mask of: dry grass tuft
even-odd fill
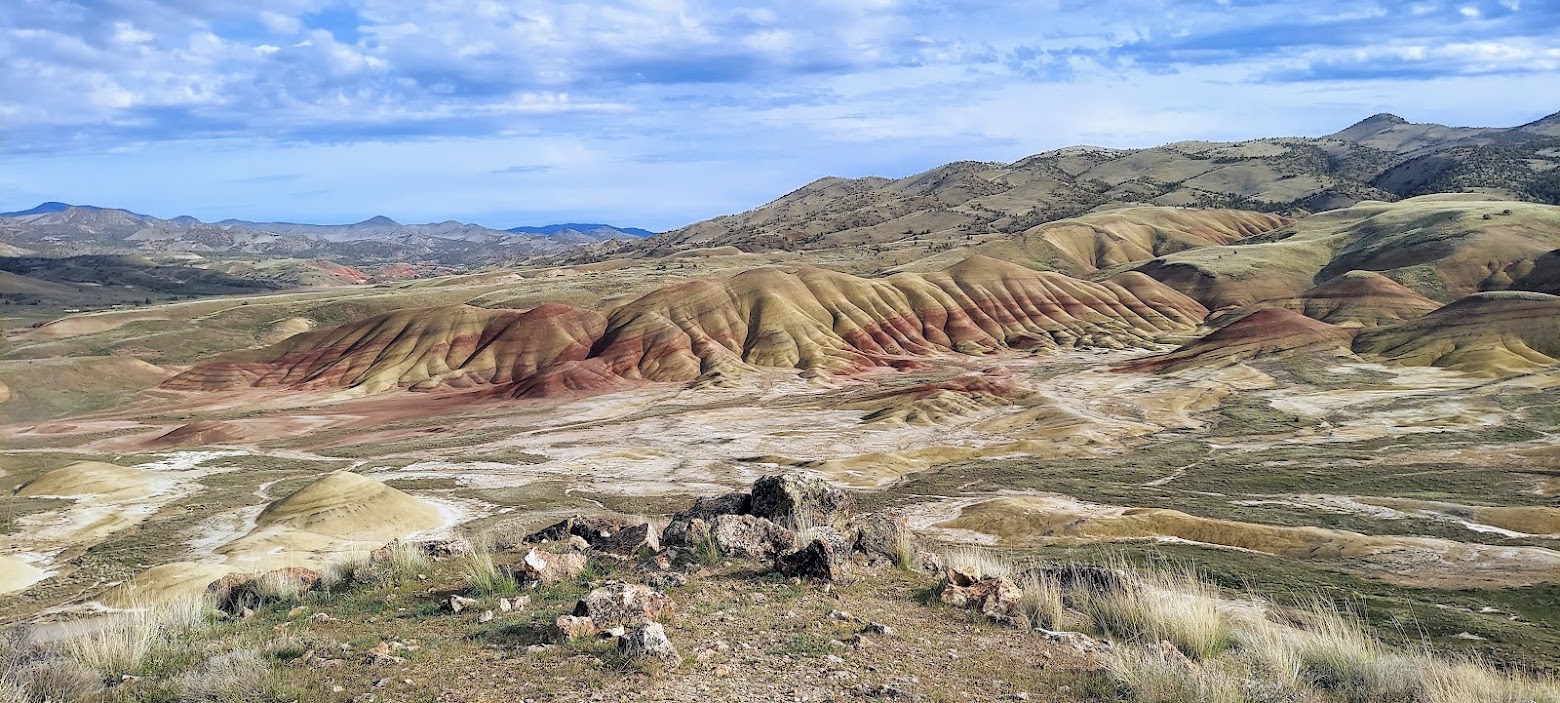
[[[239,650],[222,654],[207,660],[203,665],[180,676],[177,683],[181,701],[208,703],[247,703],[280,700],[280,678],[262,657],[251,650]]]
[[[1022,592],[1018,605],[1021,615],[1030,628],[1056,629],[1061,622],[1066,609],[1064,603],[1064,589],[1056,579],[1036,570],[1031,570],[1022,574],[1016,582]]]
[[[1189,657],[1203,659],[1215,656],[1229,647],[1234,639],[1233,626],[1227,614],[1228,601],[1221,597],[1216,587],[1201,580],[1189,572],[1152,571],[1139,574],[1139,586],[1100,593],[1087,593],[1076,599],[1093,618],[1103,633],[1151,645],[1165,640]]]
[[[1132,700],[1147,703],[1244,703],[1249,699],[1245,695],[1247,678],[1243,673],[1229,667],[1194,663],[1162,652],[1131,648],[1126,648],[1114,655],[1108,665],[1112,677],[1131,693]]]
[[[996,550],[973,547],[964,547],[947,550],[943,553],[942,557],[945,568],[958,571],[977,579],[992,577],[1010,577],[1020,570],[1012,556]]]
[[[212,607],[207,597],[183,599],[131,609],[101,618],[89,632],[66,639],[60,644],[60,651],[67,658],[110,679],[141,670],[158,650],[171,648],[189,632],[205,624]]]
[[[511,596],[519,592],[519,585],[511,571],[498,565],[490,552],[482,549],[477,549],[466,557],[465,574],[468,592],[478,597]]]
[[[387,546],[383,552],[383,562],[387,569],[389,577],[399,582],[410,581],[427,572],[433,563],[420,545],[397,541]]]

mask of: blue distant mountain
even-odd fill
[[[27,210],[12,212],[0,213],[0,217],[18,217],[42,214],[62,212],[73,206],[65,203],[55,202],[46,202]]]
[[[561,232],[570,231],[585,233],[606,229],[641,238],[652,236],[656,233],[640,228],[630,227],[620,227],[606,224],[592,223],[561,223],[541,226],[525,226],[512,228],[505,231],[513,233],[538,234],[550,236]]]

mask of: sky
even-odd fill
[[[1235,140],[1267,136],[1321,136],[1382,111],[1415,121],[1470,126],[1515,126],[1560,110],[1560,0],[1356,1],[1324,0],[788,0],[784,2],[438,0],[0,0],[0,212],[51,200],[118,207],[154,215],[337,223],[386,215],[403,222],[457,220],[497,227],[587,220],[659,230],[757,206],[822,176],[907,175],[955,160],[1010,161],[1067,144],[1140,147],[1187,139]]]

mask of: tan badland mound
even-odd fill
[[[247,429],[237,423],[211,420],[200,420],[183,425],[144,443],[148,448],[161,449],[223,445],[242,441],[252,434]]]
[[[1313,319],[1339,326],[1374,327],[1393,324],[1417,318],[1439,309],[1441,305],[1390,279],[1377,273],[1366,271],[1351,271],[1308,290],[1297,297],[1268,303],[1296,311]]]
[[[1234,210],[1194,210],[1166,207],[1134,207],[1107,211],[1038,225],[1009,240],[983,245],[979,251],[1005,259],[1026,260],[1045,264],[1070,275],[1081,275],[1111,267],[1203,247],[1228,244],[1282,227],[1292,220],[1276,214]]]
[[[1117,370],[1153,373],[1190,369],[1228,366],[1248,360],[1280,358],[1304,353],[1349,356],[1353,334],[1348,330],[1323,323],[1296,312],[1281,308],[1263,308],[1245,316],[1203,337],[1166,354],[1121,365]]]
[[[1063,498],[1017,497],[989,501],[965,508],[959,517],[938,526],[985,533],[1014,546],[1040,544],[1059,538],[1118,539],[1145,538],[1173,538],[1287,557],[1323,561],[1361,568],[1388,580],[1411,585],[1447,587],[1501,587],[1560,582],[1560,552],[1537,547],[1494,546],[1423,537],[1378,536],[1314,527],[1286,527],[1198,517],[1174,510],[1079,504]]]
[[[1488,196],[1464,195],[1453,197],[1420,197],[1389,204],[1369,201],[1344,209],[1317,214],[1230,246],[1206,247],[1163,256],[1143,264],[1137,269],[1192,297],[1214,310],[1298,297],[1315,286],[1353,270],[1378,271],[1430,299],[1446,302],[1481,291],[1507,289],[1534,270],[1535,265],[1560,246],[1560,207],[1494,199]]]
[[[241,569],[223,564],[184,562],[172,562],[150,568],[99,595],[97,601],[110,608],[135,608],[198,597],[207,592],[207,585]]]
[[[144,473],[135,469],[101,462],[82,461],[49,471],[21,486],[16,495],[23,497],[70,497],[74,498],[101,497],[108,500],[131,500],[148,496],[153,487]]]
[[[442,526],[446,520],[434,506],[370,478],[344,471],[338,471],[327,475],[292,494],[267,506],[256,518],[256,527],[247,535],[218,549],[218,553],[229,557],[230,563],[256,560],[275,561],[282,566],[299,564],[310,561],[317,555],[353,547],[375,548],[391,540]]]
[[[301,388],[357,388],[370,393],[399,387],[417,390],[493,385],[497,393],[530,397],[596,392],[634,381],[682,382],[759,367],[791,368],[816,373],[845,373],[915,362],[916,357],[945,353],[983,354],[1005,348],[1142,347],[1168,333],[1192,330],[1207,310],[1190,299],[1140,274],[1126,274],[1099,284],[976,256],[932,274],[904,273],[872,280],[812,267],[758,268],[721,280],[695,280],[660,289],[602,315],[562,305],[544,305],[527,311],[493,310],[462,306],[401,311],[332,329],[301,334],[258,354],[264,361],[233,360],[200,366],[165,383],[172,389],[213,389],[247,385]]]
[[[1560,363],[1560,297],[1539,293],[1506,291],[1478,294],[1459,300],[1423,317],[1393,326],[1363,332],[1355,339],[1353,350],[1362,356],[1378,359],[1390,364],[1438,366],[1487,375],[1499,375],[1531,372]]]
[[[259,339],[260,344],[267,346],[281,342],[291,337],[314,329],[315,325],[314,321],[308,318],[298,317],[291,317],[276,321]]]
[[[1474,506],[1444,502],[1394,498],[1371,497],[1357,499],[1362,503],[1381,506],[1403,511],[1412,511],[1450,517],[1471,523],[1529,535],[1546,536],[1560,535],[1560,507],[1534,506]]]

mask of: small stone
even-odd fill
[[[863,628],[862,633],[867,634],[885,636],[892,636],[894,632],[893,628],[885,624],[874,622],[870,622]]]
[[[645,586],[620,582],[609,582],[604,587],[594,590],[577,603],[572,615],[590,618],[600,630],[632,627],[648,622],[667,620],[674,616],[674,605],[666,595]]]
[[[625,634],[618,642],[618,653],[630,659],[654,659],[678,664],[682,660],[675,647],[666,636],[664,628],[660,623],[648,622]]]
[[[596,633],[597,629],[595,624],[587,617],[581,617],[570,615],[562,615],[555,620],[551,633],[554,639],[560,641],[568,641],[590,636]]]
[[[480,615],[478,619],[479,623],[484,623],[491,622],[495,617],[494,611],[490,610],[485,610]]]
[[[576,577],[583,571],[587,564],[586,555],[577,553],[557,554],[547,553],[532,549],[525,556],[517,569],[517,573],[523,580],[544,583],[555,583]]]
[[[324,612],[317,612],[307,617],[306,622],[310,624],[324,624],[338,622],[338,619]]]

